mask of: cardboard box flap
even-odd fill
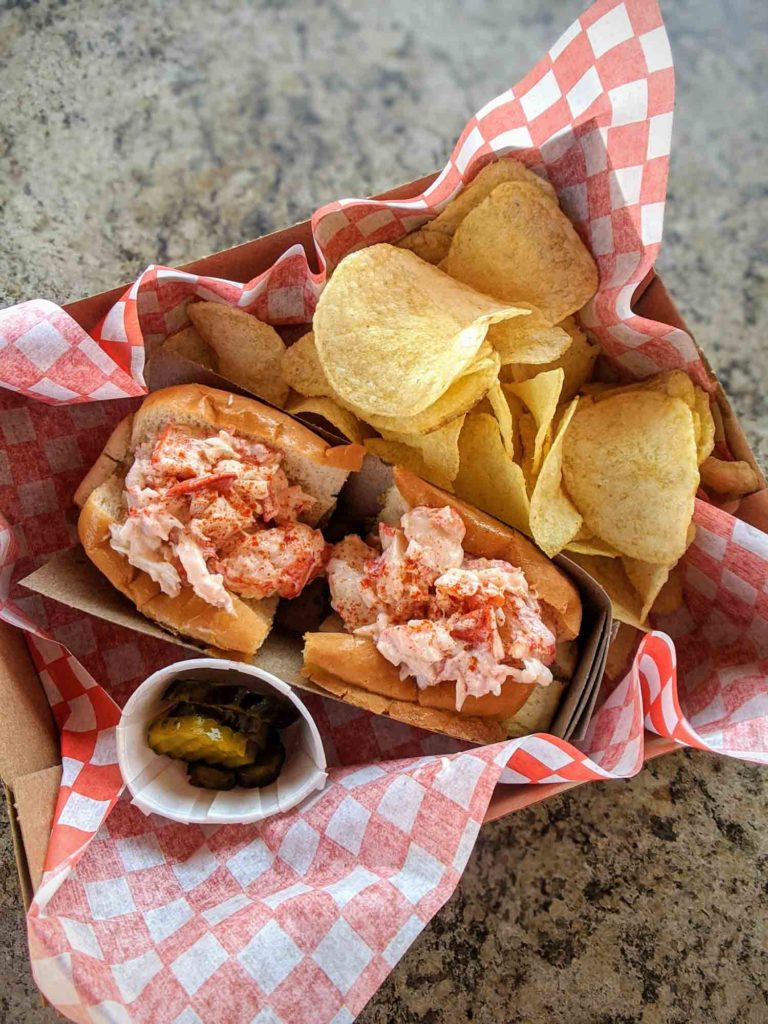
[[[0,778],[11,787],[19,777],[59,764],[60,759],[58,732],[44,691],[32,661],[22,631],[0,621],[0,690],[3,696],[2,709],[2,727],[0,731]]]
[[[61,778],[61,765],[55,766],[17,778],[12,788],[12,796],[26,855],[30,881],[33,891],[37,889],[42,875]]]

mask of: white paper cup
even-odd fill
[[[133,804],[146,814],[154,813],[181,823],[216,824],[249,823],[258,821],[293,808],[315,790],[322,789],[327,779],[325,754],[317,727],[302,702],[288,685],[273,675],[248,664],[214,658],[200,658],[174,664],[156,672],[141,684],[126,704],[116,731],[118,761],[123,779],[131,794]],[[300,719],[280,733],[286,749],[285,763],[276,783],[260,789],[235,788],[229,791],[209,791],[192,786],[187,777],[185,763],[153,752],[146,741],[149,723],[170,705],[161,696],[175,678],[181,678],[241,685],[261,694],[279,693],[291,702],[300,713]]]

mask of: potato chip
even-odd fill
[[[694,411],[699,415],[700,429],[697,440],[698,461],[700,465],[713,452],[715,441],[715,424],[710,405],[710,396],[702,389],[698,387],[694,388],[695,399]]]
[[[175,352],[181,356],[207,368],[216,371],[217,365],[215,354],[193,325],[179,331],[167,338],[162,347],[166,350]]]
[[[642,390],[584,402],[570,424],[563,446],[563,478],[566,489],[589,530],[623,554],[653,564],[669,565],[685,552],[688,527],[692,519],[698,476],[694,431],[690,411],[683,401],[655,391]]]
[[[511,158],[503,158],[487,165],[479,171],[475,177],[427,226],[433,231],[438,231],[451,237],[467,215],[484,201],[500,184],[523,182],[536,188],[543,197],[557,205],[557,196],[551,184],[528,169],[523,163]]]
[[[657,596],[652,608],[652,614],[657,615],[670,615],[677,611],[683,605],[683,573],[680,562],[670,570],[668,578]]]
[[[525,181],[537,187],[556,204],[557,197],[553,187],[542,178],[527,169],[524,164],[510,158],[503,158],[484,167],[464,190],[451,200],[440,214],[417,230],[407,235],[397,243],[398,247],[410,250],[422,259],[434,265],[438,264],[447,256],[455,230],[470,210],[474,209],[499,184],[509,181]]]
[[[724,424],[723,413],[719,402],[716,397],[711,403],[710,408],[714,423],[714,428],[715,444],[723,447],[727,447],[726,437]]]
[[[431,224],[426,224],[421,228],[407,235],[396,244],[400,248],[410,250],[421,259],[436,266],[447,256],[451,241],[452,235],[431,229]]]
[[[398,442],[375,437],[365,440],[365,446],[369,453],[378,457],[388,464],[405,468],[424,479],[447,491],[453,491],[452,481],[441,468],[428,464],[420,451]]]
[[[296,416],[303,415],[318,416],[330,423],[342,436],[357,444],[362,444],[366,435],[365,428],[351,412],[341,407],[332,399],[325,396],[303,397],[289,401],[285,410]]]
[[[565,551],[591,555],[598,555],[606,557],[619,557],[619,552],[608,543],[590,533],[591,532],[582,528],[573,540],[568,543],[565,547]]]
[[[530,306],[530,316],[519,317],[490,326],[487,338],[500,355],[502,366],[510,363],[533,364],[550,363],[563,355],[571,343],[570,335],[560,327],[550,325],[535,307]]]
[[[399,444],[417,452],[434,475],[438,474],[451,485],[459,471],[459,447],[458,443],[465,417],[461,415],[437,430],[424,434],[385,434],[385,443]],[[388,461],[394,461],[379,451],[373,452]],[[431,481],[441,486],[446,486],[430,477]],[[371,439],[372,451],[377,439]]]
[[[662,392],[672,397],[680,398],[692,411],[696,406],[696,401],[694,385],[686,373],[681,370],[673,370],[661,373],[637,382],[620,386],[609,386],[608,390],[593,392],[598,400],[602,400],[610,395],[632,393],[638,391],[655,391]]]
[[[364,416],[401,416],[405,408],[413,416],[436,402],[475,359],[491,323],[521,314],[519,310],[482,294],[455,281],[406,250],[382,243],[354,252],[341,261],[321,295],[314,318],[315,342],[319,359],[332,388],[346,406]]]
[[[642,603],[640,615],[640,621],[645,622],[652,606],[669,577],[671,566],[666,565],[654,565],[626,557],[622,557],[621,561],[626,575],[632,586],[641,599]]]
[[[599,275],[594,261],[565,214],[535,185],[527,183],[506,183],[498,186],[473,210],[467,214],[456,230],[448,255],[440,266],[450,275],[479,291],[511,303],[526,302],[535,305],[549,322],[554,324],[581,308],[596,292]]]
[[[615,392],[615,385],[608,383],[596,381],[585,384],[580,388],[581,394],[587,397],[594,397],[604,395],[609,392]]]
[[[562,368],[565,377],[561,394],[561,401],[567,401],[573,398],[590,378],[596,360],[600,352],[599,346],[591,344],[584,333],[570,316],[557,326],[571,337],[571,343],[560,357],[549,363],[538,365],[514,365],[505,367],[505,374],[513,382],[521,382],[530,378],[543,371]]]
[[[533,415],[527,412],[521,412],[517,420],[521,451],[521,456],[520,460],[529,491],[532,492],[535,481],[535,475],[533,471],[533,464],[537,427]],[[511,408],[513,402],[518,402],[521,409],[524,408],[522,401],[512,394],[507,394],[507,398]]]
[[[454,489],[456,494],[511,526],[530,534],[529,518],[530,506],[522,469],[508,457],[503,445],[497,421],[487,414],[478,413],[467,415],[459,440],[460,460],[460,470],[454,482]]]
[[[564,380],[564,373],[562,369],[555,369],[538,374],[529,380],[516,384],[503,385],[505,394],[515,395],[523,401],[533,416],[537,427],[532,463],[532,475],[538,474],[542,459],[551,440],[552,432],[552,423],[558,404]]]
[[[611,600],[614,618],[647,633],[648,627],[641,621],[642,602],[627,578],[621,559],[615,559],[574,553],[570,557],[590,574],[603,588]]]
[[[486,397],[498,424],[504,447],[510,458],[515,459],[515,445],[513,417],[506,397],[497,379],[489,390]]]
[[[550,449],[543,462],[531,496],[530,522],[532,534],[539,547],[551,558],[557,554],[575,537],[582,525],[582,517],[565,492],[562,479],[562,462],[563,442],[579,404],[579,399],[574,399],[566,410]]]
[[[737,497],[751,493],[759,488],[759,478],[750,464],[744,461],[725,461],[709,455],[700,465],[701,481],[704,488],[719,494]]]
[[[307,397],[334,397],[333,392],[320,363],[316,349],[314,335],[311,330],[287,348],[281,359],[281,370],[283,377],[290,387],[300,394]]]
[[[368,415],[364,419],[379,432],[406,434],[423,434],[438,429],[457,417],[467,412],[482,399],[497,378],[499,366],[498,355],[489,348],[488,355],[484,354],[470,366],[469,371],[458,378],[438,401],[419,414],[388,417]]]
[[[286,349],[282,339],[272,327],[240,309],[215,302],[196,302],[188,305],[187,312],[195,328],[216,354],[220,373],[234,383],[280,407],[285,403],[289,389],[281,374],[281,359]]]

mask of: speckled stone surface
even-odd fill
[[[130,279],[148,262],[180,263],[303,218],[319,203],[346,194],[366,194],[440,166],[468,114],[523,74],[583,7],[579,0],[394,0],[382,5],[349,0],[259,0],[151,4],[128,0],[118,4],[21,1],[2,5],[0,16],[0,86],[4,99],[0,128],[0,304],[40,295],[63,302]],[[760,1022],[768,1019],[766,772],[684,751],[654,763],[632,782],[586,786],[485,828],[455,896],[427,929],[358,1019],[365,1024],[520,1023]],[[678,106],[664,248],[658,268],[731,396],[759,458],[768,463],[766,300],[768,193],[765,185],[768,9],[762,0],[670,0],[664,6],[677,66]],[[0,1020],[41,1024],[58,1018],[41,1007],[29,975],[10,841],[3,818],[0,841]]]

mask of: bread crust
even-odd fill
[[[196,384],[164,388],[149,395],[133,415],[125,418],[114,430],[100,456],[77,490],[75,499],[82,506],[77,529],[86,554],[116,588],[132,600],[140,612],[173,632],[197,640],[207,646],[248,655],[254,655],[269,634],[277,601],[276,597],[257,602],[246,601],[230,593],[235,610],[231,613],[203,601],[186,585],[176,597],[169,597],[146,573],[131,566],[126,557],[112,549],[109,526],[122,520],[112,510],[120,506],[124,476],[133,448],[153,434],[153,425],[162,420],[203,421],[215,429],[227,429],[262,441],[282,451],[288,451],[335,472],[360,466],[365,450],[356,445],[331,446],[289,416],[257,401]]]
[[[387,698],[414,703],[422,707],[456,713],[456,688],[453,682],[445,682],[420,690],[412,676],[401,681],[399,669],[384,658],[371,638],[344,633],[306,633],[304,653],[305,667],[311,670],[320,669],[346,683]],[[460,715],[481,718],[504,718],[513,716],[522,706],[535,688],[534,684],[506,683],[497,697],[491,694],[480,697],[466,696]]]
[[[109,526],[117,521],[99,504],[95,490],[84,505],[79,518],[78,533],[86,554],[115,587],[135,604],[139,612],[175,633],[198,641],[209,647],[254,655],[269,634],[277,602],[274,598],[247,604],[231,593],[235,612],[231,614],[206,602],[197,596],[190,587],[184,585],[176,598],[165,595],[147,573],[132,566],[126,557],[111,548]]]
[[[320,466],[351,471],[360,469],[365,453],[364,446],[351,444],[334,446],[330,445],[289,415],[255,400],[198,384],[187,384],[161,389],[148,395],[133,417],[131,447],[135,447],[143,438],[150,423],[167,409],[171,416],[199,419],[210,424],[212,428],[232,431],[259,439],[278,450],[289,450],[310,460]]]
[[[465,525],[464,548],[474,556],[492,559],[503,559],[522,569],[530,585],[534,588],[539,599],[553,614],[556,636],[559,641],[575,639],[580,633],[582,609],[580,594],[572,581],[525,536],[450,493],[443,491],[406,470],[398,467],[394,471],[395,485],[408,506],[451,507],[459,513]]]
[[[487,694],[479,698],[467,696],[459,713],[455,709],[456,689],[454,682],[446,682],[420,690],[412,676],[401,680],[399,669],[380,654],[371,638],[336,632],[318,632],[305,634],[303,675],[346,701],[418,726],[476,742],[494,742],[508,736],[500,721],[513,717],[523,707],[537,686],[508,681],[502,686],[500,695]],[[551,614],[558,642],[567,642],[578,636],[581,623],[581,600],[577,589],[567,577],[526,538],[509,527],[403,469],[397,467],[394,472],[395,487],[407,506],[452,507],[460,514],[466,529],[464,548],[473,556],[491,559],[503,559],[523,569],[527,579]]]

